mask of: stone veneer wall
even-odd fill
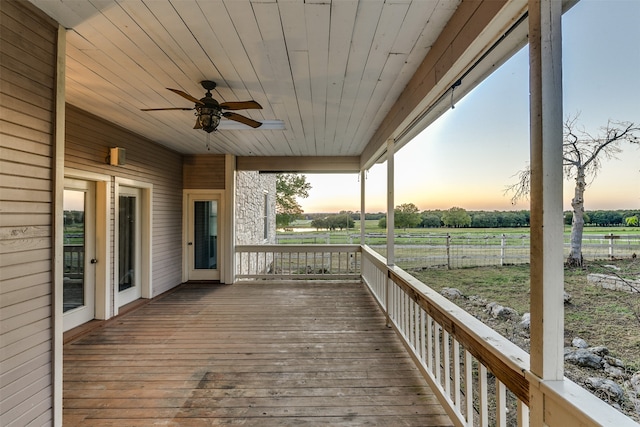
[[[260,173],[256,171],[238,171],[236,175],[236,204],[235,209],[236,245],[276,244],[276,174]],[[253,258],[242,261],[250,263],[250,271],[259,271],[266,272],[271,264],[274,256],[270,255],[264,258]],[[267,239],[264,238],[264,225],[265,193],[267,197],[268,227]]]

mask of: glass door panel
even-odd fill
[[[118,292],[118,307],[141,298],[141,234],[140,189],[119,186],[118,203],[118,280],[117,284]]]
[[[85,192],[81,190],[71,190],[65,189],[63,201],[64,219],[63,233],[64,235],[64,252],[63,295],[63,313],[85,305],[85,287],[84,274],[85,268],[84,264],[85,256]]]
[[[217,269],[217,201],[194,201],[194,269]]]
[[[95,182],[71,179],[65,179],[65,188],[63,194],[63,310],[63,326],[65,331],[92,320],[95,316],[95,244]]]
[[[219,280],[220,253],[218,245],[219,241],[219,223],[220,199],[215,195],[191,194],[188,198],[188,210],[187,214],[188,224],[186,254],[187,254],[188,280]]]
[[[136,222],[136,197],[127,195],[119,195],[119,261],[118,265],[119,269],[119,276],[118,291],[121,292],[136,286]]]

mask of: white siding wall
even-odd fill
[[[51,316],[52,308],[52,165],[52,150],[54,113],[57,25],[25,2],[2,0],[0,4],[0,55],[2,59],[0,71],[0,425],[46,425],[52,423],[52,378],[51,369],[53,332]]]
[[[137,135],[72,106],[67,106],[65,167],[84,171],[110,175],[113,182],[116,177],[152,184],[152,271],[153,297],[181,283],[182,270],[182,155],[158,145]],[[126,148],[126,164],[122,166],[112,166],[105,163],[110,147]],[[113,209],[115,195],[111,194],[110,209]],[[113,267],[116,250],[111,249],[112,257],[111,264]],[[113,210],[110,217],[113,222],[115,218]],[[113,223],[110,228],[112,234],[115,228]],[[111,235],[111,242],[115,242],[115,236]],[[111,277],[115,277],[113,270]]]

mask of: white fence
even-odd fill
[[[439,267],[456,268],[478,266],[521,264],[529,264],[530,242],[529,234],[496,234],[492,235],[470,234],[422,234],[398,233],[395,237],[395,263],[403,268],[410,269],[426,267]],[[589,260],[631,257],[634,253],[640,256],[640,235],[625,235],[603,234],[597,235],[585,234],[582,249],[584,259]],[[339,239],[353,243],[359,242],[359,235],[332,234],[278,234],[278,244],[317,244],[342,243]],[[365,238],[366,244],[380,254],[386,257],[386,236],[381,234],[367,234]],[[568,233],[565,237],[565,256],[569,255],[570,248]]]

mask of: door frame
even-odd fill
[[[98,262],[94,264],[95,274],[95,290],[94,294],[95,302],[95,311],[94,318],[104,320],[110,318],[111,304],[111,295],[108,284],[110,283],[110,260],[111,236],[110,229],[111,219],[109,206],[112,185],[111,184],[111,177],[107,175],[89,172],[70,168],[64,168],[64,178],[90,181],[95,184],[95,258]],[[62,295],[62,288],[59,293]],[[59,285],[62,286],[62,280]]]
[[[227,258],[227,236],[226,229],[227,225],[226,216],[225,190],[210,190],[191,189],[187,190],[183,190],[183,258],[182,281],[186,283],[190,279],[189,275],[190,269],[189,245],[190,237],[189,233],[192,222],[190,215],[191,208],[190,203],[194,197],[200,200],[205,199],[217,200],[218,204],[218,232],[217,236],[218,240],[218,257],[217,262],[218,280],[223,283],[225,276],[225,262]]]
[[[140,190],[140,229],[141,233],[140,252],[140,284],[141,298],[148,299],[153,296],[152,277],[152,213],[152,200],[153,184],[145,182],[125,178],[115,177],[115,185],[114,206],[115,212],[118,212],[119,202],[120,186],[134,188]],[[119,300],[118,281],[117,272],[119,267],[117,250],[119,242],[118,234],[114,229],[114,248],[115,252],[113,262],[113,269],[114,273],[112,283],[112,290],[114,301],[114,316],[117,315],[122,304]]]

